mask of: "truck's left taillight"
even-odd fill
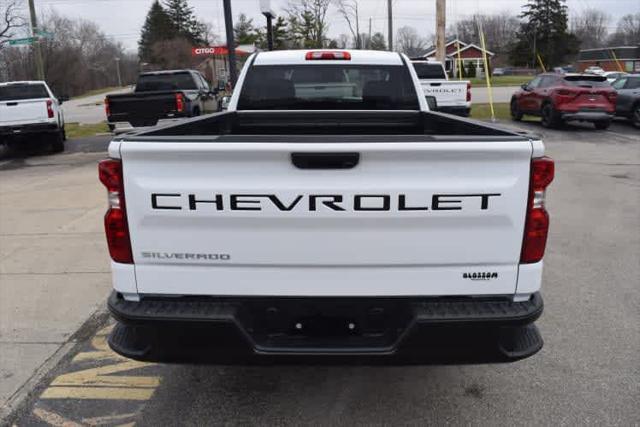
[[[108,118],[111,116],[110,103],[108,96],[104,101],[105,111],[107,118]]]
[[[121,161],[113,159],[109,159],[99,162],[99,178],[102,183],[107,189],[108,193],[109,207],[104,219],[106,237],[111,258],[116,262],[121,263],[129,264],[133,263],[132,251],[126,213],[122,165]]]
[[[543,258],[546,246],[549,226],[549,217],[545,205],[546,189],[553,180],[555,171],[554,161],[550,157],[534,158],[531,164],[529,197],[527,211],[521,257],[520,263],[526,264],[539,262]]]

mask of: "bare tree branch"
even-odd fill
[[[361,48],[359,26],[358,4],[356,0],[335,0],[335,5],[339,12],[343,17],[347,23],[354,40],[354,44],[357,50]]]
[[[27,25],[27,23],[23,16],[19,12],[20,8],[18,0],[0,0],[0,49],[2,49],[15,34],[15,30],[23,27]]]

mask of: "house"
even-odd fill
[[[474,64],[476,69],[484,69],[484,55],[485,51],[491,65],[491,58],[496,55],[492,52],[485,50],[473,43],[466,43],[456,38],[447,41],[445,45],[445,69],[453,75],[457,75],[459,64],[462,64],[463,69],[468,69],[470,63]],[[435,59],[436,55],[436,47],[432,46],[427,48],[426,52],[417,59]]]
[[[581,73],[587,68],[591,66],[598,66],[607,71],[625,71],[631,73],[640,73],[640,45],[638,46],[632,46],[612,47],[592,49],[587,49],[579,51],[577,69]]]

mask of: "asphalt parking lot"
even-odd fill
[[[640,327],[640,132],[624,122],[615,122],[608,131],[596,131],[589,125],[571,125],[563,130],[545,130],[536,122],[522,122],[517,127],[542,134],[549,155],[556,160],[556,179],[549,190],[548,201],[552,224],[545,262],[544,283],[545,312],[538,324],[546,344],[542,351],[532,358],[508,365],[393,367],[247,367],[155,365],[129,361],[110,352],[104,340],[112,323],[102,307],[72,336],[59,340],[72,343],[69,350],[52,369],[46,371],[7,421],[19,425],[142,425],[277,424],[353,425],[357,424],[574,425],[579,424],[640,425]],[[44,186],[58,173],[76,169],[82,172],[61,183],[58,191],[75,194],[82,185],[94,188],[96,178],[90,172],[104,151],[109,138],[101,137],[68,143],[68,153],[51,157],[42,153],[10,153],[0,160],[0,183],[10,181],[12,187],[0,184],[0,209],[13,213],[14,203],[36,203],[33,198],[12,198],[15,188]],[[94,301],[102,301],[108,289],[107,261],[99,231],[102,210],[90,204],[81,219],[98,225],[75,231],[84,241],[83,251],[95,251],[99,261],[91,271],[100,276],[99,288],[84,287],[81,292],[94,293]],[[36,271],[22,269],[20,263],[35,262],[5,255],[0,266],[0,280],[8,282],[18,276]],[[68,267],[37,274],[60,274],[82,270],[77,264],[89,261],[65,257]],[[0,220],[2,241],[10,241],[18,232]],[[51,301],[38,299],[39,309],[46,311]],[[47,316],[31,327],[46,329]],[[58,244],[60,254],[66,252],[65,239]],[[25,213],[37,208],[25,206]],[[8,342],[4,331],[1,342]]]

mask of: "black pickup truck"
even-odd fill
[[[105,107],[109,128],[113,131],[118,132],[130,130],[138,127],[155,126],[158,122],[196,116],[218,111],[217,89],[212,89],[202,74],[194,70],[172,70],[166,71],[147,72],[140,74],[133,93],[114,95],[108,95],[105,100]]]

